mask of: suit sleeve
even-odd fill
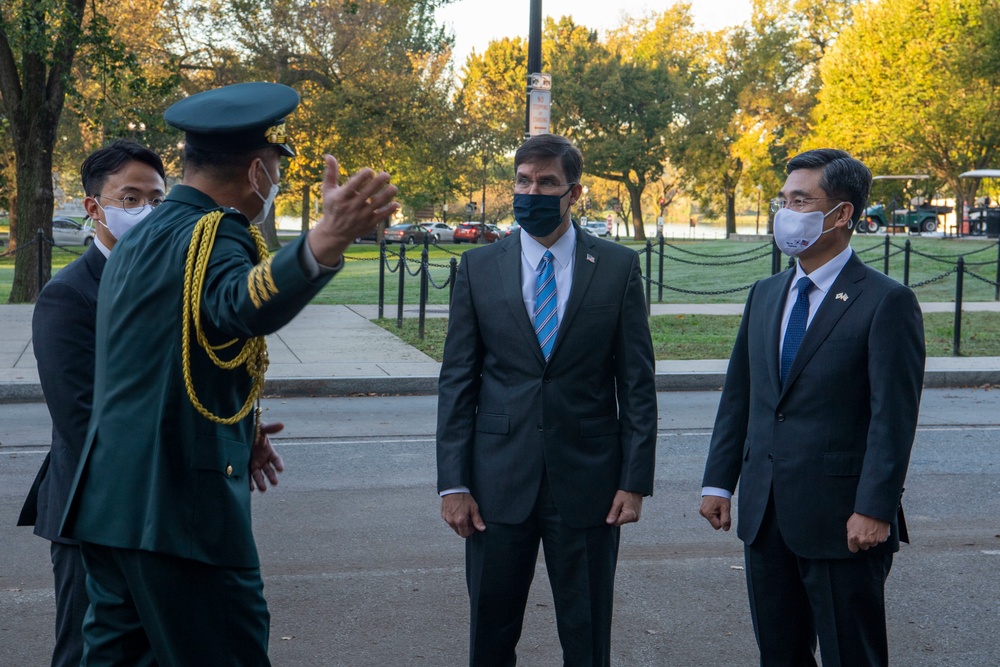
[[[471,465],[473,450],[474,428],[485,348],[472,299],[469,272],[469,260],[463,256],[458,269],[450,307],[448,329],[444,348],[438,388],[437,454],[438,492],[462,486],[469,487],[471,483]]]
[[[95,313],[90,301],[74,288],[62,282],[52,282],[42,291],[34,307],[32,323],[32,341],[40,382],[54,428],[68,448],[71,455],[78,458],[82,451],[92,407],[94,377]]]
[[[751,305],[756,287],[756,283],[750,290],[729,363],[725,382],[712,434],[702,483],[703,487],[714,487],[734,492],[739,478],[749,420],[750,396],[749,339],[748,333]]]
[[[619,489],[644,495],[652,495],[655,470],[655,451],[657,435],[657,403],[655,383],[655,362],[637,254],[633,253],[628,279],[624,293],[620,319],[615,338],[614,357],[622,455],[622,462]]]
[[[899,286],[886,294],[876,309],[868,337],[868,372],[871,396],[871,417],[864,460],[855,501],[855,512],[888,522],[893,521],[896,516],[916,429],[925,363],[925,348],[922,315],[915,296],[909,288]]]

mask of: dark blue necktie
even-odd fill
[[[803,339],[807,328],[809,312],[809,293],[814,285],[808,277],[803,277],[797,282],[798,295],[788,321],[782,347],[780,369],[780,380],[783,387],[793,361]]]
[[[535,333],[546,361],[548,361],[553,348],[558,328],[556,284],[553,266],[553,254],[547,250],[542,257],[542,267],[537,278],[535,297],[534,322]]]

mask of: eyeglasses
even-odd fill
[[[154,209],[166,200],[162,197],[158,197],[151,200],[147,200],[143,198],[126,195],[123,199],[118,199],[102,195],[93,195],[94,199],[99,198],[109,199],[121,203],[123,208],[126,212],[134,215],[139,213],[142,208],[148,203]]]
[[[531,190],[533,185],[537,185],[537,189],[544,194],[562,194],[563,189],[577,185],[577,183],[561,183],[555,178],[544,177],[536,181],[522,176],[515,179],[514,184],[515,190],[523,193]]]
[[[830,200],[834,198],[826,197],[794,197],[790,199],[776,198],[770,200],[770,213],[776,213],[783,208],[788,208],[800,212],[813,202],[821,200]]]

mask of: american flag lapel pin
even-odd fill
[[[596,261],[594,256],[590,254],[586,254],[586,260],[591,263],[595,263]]]
[[[836,294],[835,299],[841,300],[845,302],[849,299],[848,295],[844,292],[839,292],[841,293]]]

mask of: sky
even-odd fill
[[[453,29],[455,37],[454,63],[460,69],[472,49],[482,54],[491,40],[507,37],[528,37],[530,0],[458,0],[438,10],[437,17],[440,22]],[[650,0],[542,0],[543,24],[546,17],[572,16],[576,23],[601,32],[619,26],[622,16],[639,16],[652,12],[661,12],[675,0],[662,0],[658,2]],[[751,0],[689,0],[697,29],[716,30],[748,21],[751,14]]]

